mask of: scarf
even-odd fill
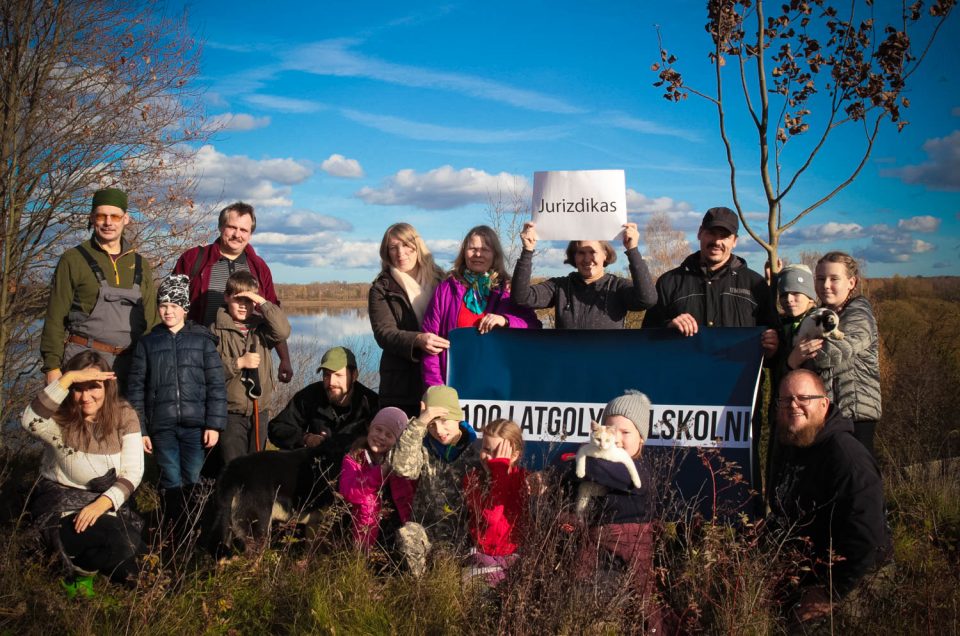
[[[491,287],[491,282],[489,273],[479,274],[469,271],[464,272],[463,276],[467,284],[467,288],[463,300],[465,305],[472,313],[480,315],[484,313],[490,295]]]
[[[426,267],[418,267],[416,278],[391,266],[389,270],[391,275],[404,291],[416,316],[418,325],[421,325],[424,315],[437,283],[436,278],[426,271]]]

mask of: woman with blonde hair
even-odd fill
[[[435,355],[445,350],[450,345],[446,339],[420,329],[424,314],[443,273],[435,263],[429,250],[415,229],[409,223],[396,223],[387,228],[380,245],[381,271],[372,284],[368,298],[368,312],[375,339],[383,351],[379,365],[380,379],[379,397],[381,407],[396,406],[412,416],[419,413],[420,399],[425,389],[422,379],[421,360],[426,355]]]
[[[454,328],[475,327],[482,335],[496,328],[542,328],[533,310],[517,306],[510,298],[509,275],[506,270],[503,250],[496,234],[489,226],[481,225],[470,229],[462,243],[452,271],[445,280],[438,285],[423,320],[423,330],[445,339]],[[423,358],[424,383],[429,386],[446,384],[447,349],[444,348],[436,353],[430,353]]]

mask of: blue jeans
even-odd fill
[[[150,436],[156,461],[160,471],[160,487],[164,489],[177,488],[198,483],[205,456],[203,445],[203,428],[176,427],[175,428],[154,433]]]

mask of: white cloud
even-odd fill
[[[649,216],[656,213],[665,213],[669,218],[671,224],[674,229],[686,232],[692,232],[698,229],[702,218],[702,214],[694,210],[692,205],[684,201],[679,201],[667,196],[655,197],[649,197],[631,188],[627,188],[626,193],[627,208],[632,220],[638,223],[642,233],[644,224],[649,220]]]
[[[903,230],[928,233],[937,231],[940,227],[941,219],[930,215],[912,217],[908,219],[901,219],[898,223],[898,228]]]
[[[953,191],[960,190],[960,130],[956,130],[946,137],[929,139],[922,145],[929,159],[922,164],[881,171],[885,175],[899,176],[906,183],[925,185],[931,189]]]
[[[281,96],[261,94],[251,94],[243,97],[244,101],[253,105],[270,110],[287,113],[303,114],[316,112],[325,108],[327,106],[317,102]]]
[[[853,254],[868,261],[887,263],[902,263],[911,261],[914,254],[922,254],[935,250],[936,246],[929,242],[913,238],[906,232],[884,224],[877,224],[867,228],[866,232],[871,238],[871,243]]]
[[[556,97],[465,74],[440,71],[393,63],[366,56],[353,50],[360,43],[356,40],[346,39],[333,39],[310,44],[299,47],[286,55],[284,61],[285,68],[320,75],[367,78],[404,86],[449,91],[483,99],[505,103],[529,110],[566,114],[576,114],[584,111]]]
[[[216,132],[225,131],[247,131],[265,127],[269,125],[271,121],[270,116],[259,117],[255,117],[249,114],[241,113],[223,113],[212,117],[206,122],[207,128]]]
[[[364,176],[364,172],[359,162],[355,159],[349,159],[340,154],[333,154],[321,163],[321,169],[332,176],[346,178],[359,178]]]
[[[243,200],[256,206],[274,206],[287,207],[293,204],[289,197],[291,190],[289,186],[303,182],[313,173],[306,164],[292,159],[271,159],[255,160],[243,155],[227,155],[217,151],[213,145],[204,145],[196,152],[191,166],[197,182],[197,198],[211,203],[227,201]]]
[[[794,227],[782,236],[784,244],[815,243],[825,243],[865,237],[863,226],[856,223],[845,223],[829,222],[824,224],[805,226],[801,228]]]
[[[298,211],[290,213],[277,214],[269,212],[258,216],[258,231],[257,236],[261,237],[261,232],[273,232],[292,237],[319,232],[344,231],[349,231],[353,229],[352,224],[346,220],[324,214],[308,211]]]
[[[334,234],[323,232],[294,236],[279,234],[269,234],[264,237],[258,232],[256,241],[258,249],[265,247],[262,251],[268,255],[269,263],[277,262],[296,267],[312,267],[323,268],[327,267],[344,268],[377,269],[380,265],[379,250],[379,241],[346,241]]]
[[[697,142],[701,139],[697,134],[687,130],[671,128],[655,122],[634,117],[625,113],[614,111],[607,111],[594,120],[596,123],[650,135],[678,137],[693,142]]]
[[[519,130],[492,130],[445,126],[414,121],[387,115],[378,115],[344,108],[341,113],[350,120],[365,126],[402,137],[425,141],[436,141],[470,143],[502,143],[522,141],[539,141],[559,139],[570,134],[565,126],[550,126]]]
[[[446,165],[423,174],[410,169],[400,170],[377,188],[364,187],[355,195],[367,203],[377,205],[409,205],[428,210],[451,209],[474,203],[483,203],[498,192],[508,192],[529,188],[526,178],[504,172],[495,175],[473,168],[455,170],[452,166]]]

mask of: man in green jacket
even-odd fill
[[[93,194],[90,219],[93,234],[90,239],[66,251],[58,262],[53,278],[50,297],[41,337],[42,370],[48,384],[60,378],[62,365],[82,350],[93,349],[107,360],[117,374],[121,389],[125,389],[125,378],[134,344],[139,337],[150,330],[157,322],[156,295],[149,262],[122,239],[123,230],[130,222],[127,193],[109,187]]]

